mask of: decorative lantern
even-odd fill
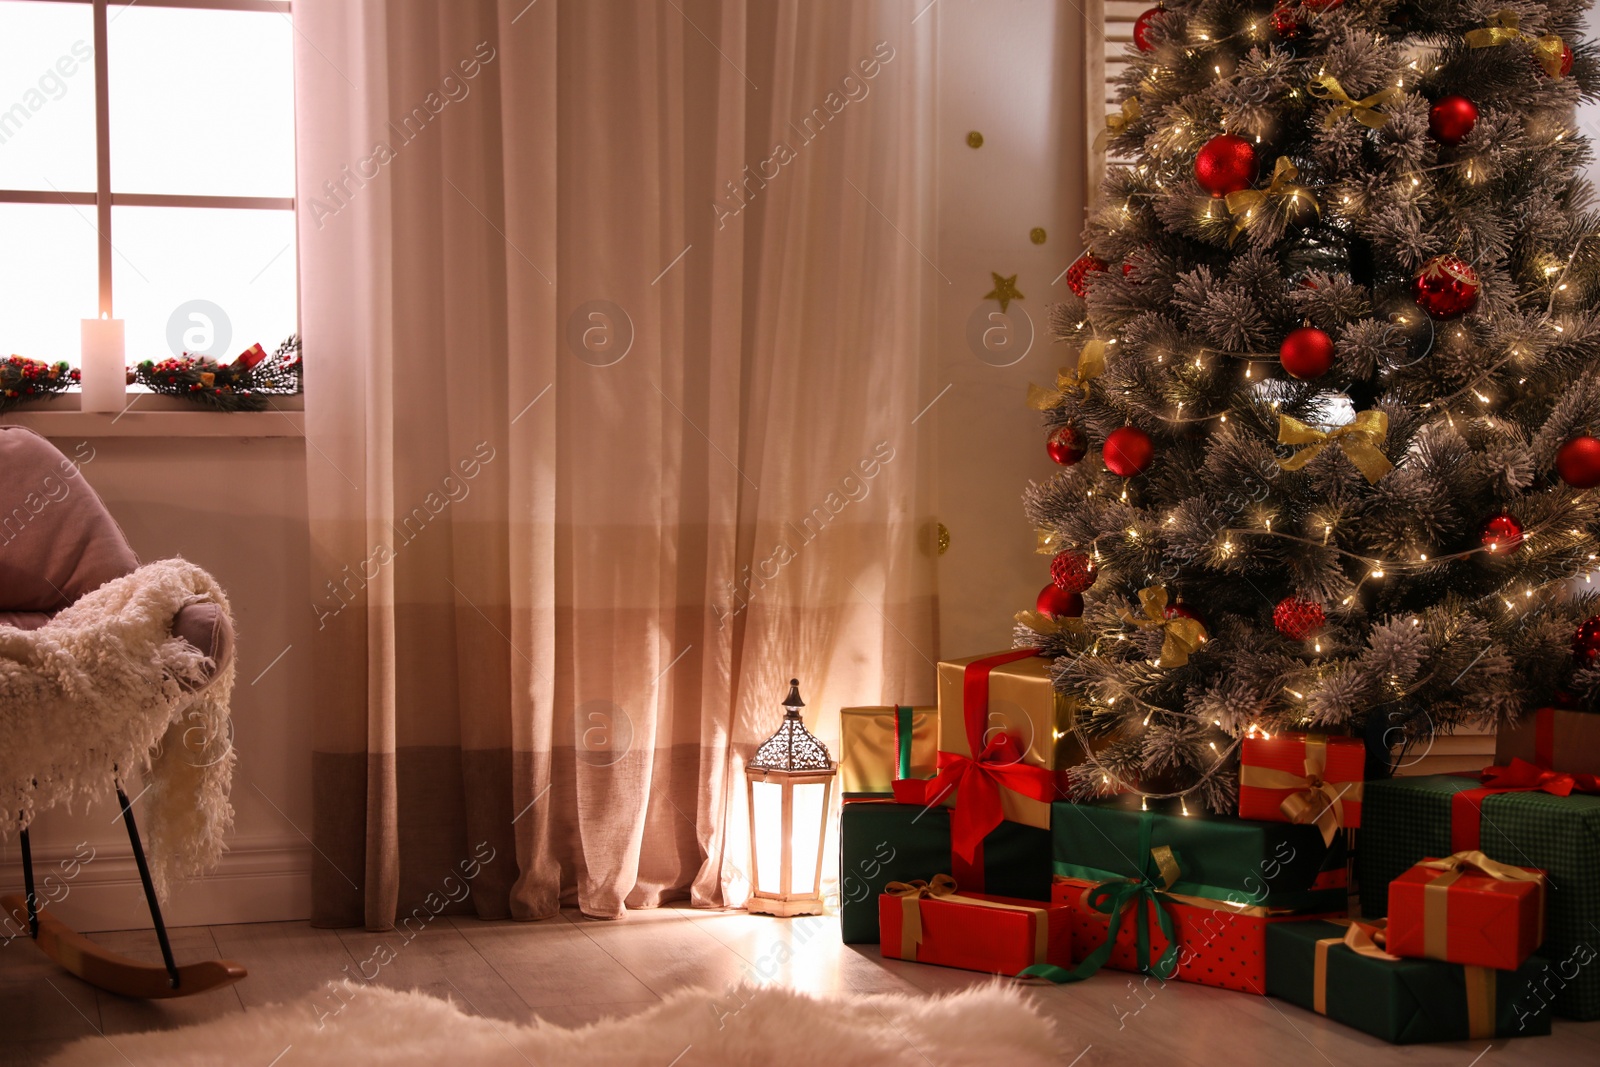
[[[787,711],[777,731],[763,743],[746,768],[750,805],[752,892],[746,906],[749,912],[781,916],[821,914],[824,909],[821,894],[823,851],[836,766],[825,746],[805,728],[799,712],[804,705],[798,692],[798,679],[792,679],[790,692],[783,703]]]

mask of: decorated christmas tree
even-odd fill
[[[1087,251],[1066,275],[1075,296],[1054,310],[1054,331],[1078,360],[1032,398],[1060,471],[1025,495],[1053,580],[1019,621],[1019,639],[1055,657],[1056,685],[1084,702],[1078,727],[1099,750],[1071,776],[1079,798],[1130,787],[1225,811],[1233,804],[1238,741],[1252,731],[1311,730],[1366,736],[1372,753],[1468,724],[1502,724],[1548,703],[1600,703],[1600,619],[1586,582],[1600,552],[1600,320],[1600,220],[1581,172],[1590,150],[1574,128],[1575,105],[1600,87],[1596,55],[1577,39],[1582,0],[1509,5],[1463,0],[1286,0],[1274,9],[1237,0],[1177,0],[1142,17],[1104,145],[1114,159],[1086,229]]]

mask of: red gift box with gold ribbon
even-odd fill
[[[1239,814],[1241,818],[1315,825],[1322,829],[1325,842],[1330,842],[1339,828],[1359,828],[1364,781],[1365,747],[1360,739],[1329,736],[1313,733],[1284,733],[1271,736],[1246,736],[1242,741],[1240,763]]]
[[[1425,859],[1389,883],[1388,951],[1401,957],[1424,958],[1502,970],[1518,970],[1543,942],[1546,883],[1543,872],[1493,861],[1479,851],[1463,851],[1442,859]]]
[[[1011,976],[1033,965],[1069,966],[1072,958],[1071,925],[1067,908],[1039,902],[984,894],[961,894],[954,879],[941,873],[930,881],[890,882],[879,899],[880,943],[882,956]]]

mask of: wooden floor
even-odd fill
[[[251,976],[238,985],[186,1000],[144,1004],[97,992],[59,970],[24,939],[0,945],[0,1067],[39,1063],[67,1042],[87,1036],[101,1037],[108,1065],[129,1063],[115,1046],[120,1033],[180,1026],[277,1002],[304,1002],[309,1014],[338,1008],[328,984],[366,972],[379,984],[449,996],[473,1013],[524,1023],[536,1015],[567,1026],[640,1010],[672,991],[696,985],[722,992],[742,982],[776,981],[822,994],[943,993],[990,980],[974,973],[881,959],[875,946],[842,946],[833,920],[782,919],[670,908],[631,914],[620,922],[591,921],[574,912],[536,924],[439,919],[408,943],[398,934],[319,930],[297,923],[186,928],[173,933],[179,961],[220,954],[247,964]],[[1293,1063],[1363,1067],[1383,1062],[1458,1067],[1600,1062],[1600,1023],[1556,1022],[1553,1037],[1397,1048],[1276,1000],[1179,983],[1143,988],[1126,974],[1108,971],[1080,985],[1029,989],[1028,995],[1058,1024],[1064,1065],[1272,1065]],[[130,932],[94,935],[117,951],[158,961],[153,934]],[[371,962],[379,944],[387,944],[395,957],[382,967]],[[940,1063],[936,1048],[919,1049],[932,1066]]]

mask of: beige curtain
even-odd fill
[[[568,902],[602,918],[684,897],[702,906],[742,902],[748,883],[742,760],[776,724],[788,677],[800,677],[811,723],[833,743],[841,704],[929,699],[935,650],[925,407],[940,388],[923,368],[935,273],[930,217],[933,26],[911,3],[796,0],[296,0],[300,247],[318,676],[314,769],[316,922],[383,928],[437,907],[534,920]]]

